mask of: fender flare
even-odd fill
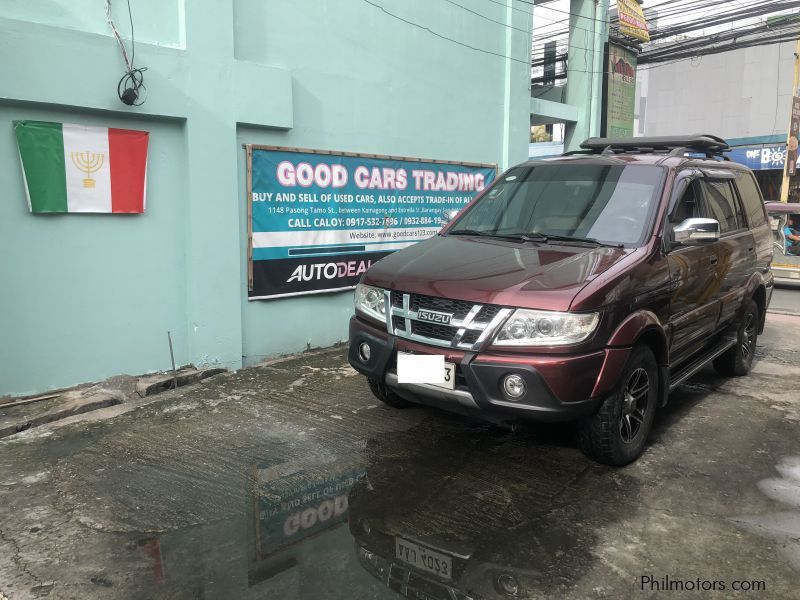
[[[606,356],[592,394],[593,398],[600,396],[611,390],[618,380],[623,370],[632,346],[646,335],[650,346],[655,345],[654,353],[662,374],[669,363],[667,337],[663,326],[658,318],[652,311],[642,310],[634,313],[625,318],[612,334],[607,344]]]
[[[643,333],[650,330],[657,330],[661,335],[666,345],[666,336],[664,328],[656,315],[652,311],[646,310],[641,310],[631,314],[623,320],[610,337],[607,346],[612,347],[620,347],[631,346],[636,343]],[[660,357],[663,359],[667,357]]]
[[[767,290],[767,282],[762,272],[757,271],[752,274],[747,283],[741,309],[743,309],[748,299],[752,298],[756,300],[760,307],[759,324],[759,334],[763,333],[766,317],[767,306],[771,296]]]

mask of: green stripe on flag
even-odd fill
[[[68,212],[67,200],[63,134],[62,133],[62,123],[34,121],[13,121],[28,191],[32,212]]]

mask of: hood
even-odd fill
[[[524,243],[481,237],[439,235],[387,256],[371,267],[365,276],[364,283],[387,289],[464,300],[471,302],[551,310],[568,310],[577,293],[590,281],[633,251],[629,249],[605,247],[589,248],[576,245]]]

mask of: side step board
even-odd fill
[[[722,338],[718,343],[707,350],[697,358],[682,366],[675,374],[670,374],[669,387],[669,392],[671,392],[680,385],[710,362],[738,343],[736,335],[729,335]]]

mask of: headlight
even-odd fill
[[[575,343],[585,340],[595,329],[599,320],[599,313],[586,313],[582,314],[522,309],[517,309],[506,322],[502,329],[495,335],[494,344],[504,346],[539,346],[562,345]]]
[[[357,284],[355,291],[355,309],[365,315],[384,323],[386,322],[386,311],[384,295],[384,290],[374,287],[361,284]]]

